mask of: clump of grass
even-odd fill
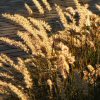
[[[19,48],[23,50],[27,55],[26,59],[20,58],[18,57],[16,62],[5,54],[0,54],[0,68],[3,70],[0,70],[0,85],[4,87],[8,87],[12,94],[14,93],[19,99],[26,100],[41,100],[45,99],[56,100],[66,100],[66,98],[69,100],[78,99],[76,100],[91,99],[93,98],[89,95],[91,94],[89,90],[88,84],[92,84],[97,83],[98,78],[100,77],[99,72],[99,67],[96,67],[100,60],[99,57],[100,52],[99,50],[100,44],[99,46],[100,39],[99,32],[97,31],[99,28],[100,20],[99,16],[96,15],[89,11],[87,5],[86,6],[82,6],[76,1],[78,0],[74,0],[76,3],[76,9],[74,9],[70,7],[66,8],[63,12],[63,10],[59,5],[55,4],[55,10],[58,16],[59,16],[60,22],[62,26],[65,28],[61,31],[56,32],[55,34],[49,35],[49,33],[53,33],[52,31],[52,27],[45,20],[41,20],[33,17],[32,16],[34,13],[30,7],[26,4],[25,5],[26,8],[29,13],[30,17],[25,17],[21,15],[17,14],[12,15],[10,14],[2,14],[2,16],[18,24],[23,27],[26,31],[20,31],[19,29],[17,34],[22,41],[18,41],[5,37],[0,37],[0,41],[2,41],[8,44]],[[41,5],[37,0],[33,0],[33,2],[36,6],[41,14],[45,13],[44,9]],[[47,0],[42,0],[43,4],[45,5],[47,10],[50,12],[52,8],[51,7]],[[91,81],[87,81],[90,79],[91,77]],[[94,67],[90,66],[93,65]],[[96,77],[93,76],[96,75]]]

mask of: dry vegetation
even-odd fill
[[[56,13],[59,17],[61,26],[63,27],[63,31],[58,31],[55,33],[52,32],[52,28],[47,21],[35,18],[34,17],[34,13],[29,5],[25,3],[25,6],[29,14],[28,18],[18,14],[10,15],[12,14],[2,14],[2,16],[10,20],[23,27],[25,31],[18,30],[17,34],[22,41],[16,41],[6,37],[0,37],[0,41],[2,41],[10,45],[15,46],[23,50],[28,55],[26,59],[21,58],[17,58],[17,61],[15,61],[6,55],[4,54],[0,54],[0,86],[4,90],[0,90],[0,94],[7,96],[7,100],[20,100],[18,99],[25,100],[94,100],[96,90],[98,90],[100,74],[100,17],[94,14],[88,10],[88,5],[83,6],[79,4],[77,0],[74,0],[76,4],[76,9],[69,7],[63,10],[59,5],[55,4],[55,9]],[[50,5],[46,0],[42,0],[43,4],[45,5],[45,9],[41,5],[37,0],[32,0],[38,9],[39,13],[45,15],[45,10],[46,8],[50,12],[52,11],[52,7]],[[99,5],[96,6],[99,8]]]

